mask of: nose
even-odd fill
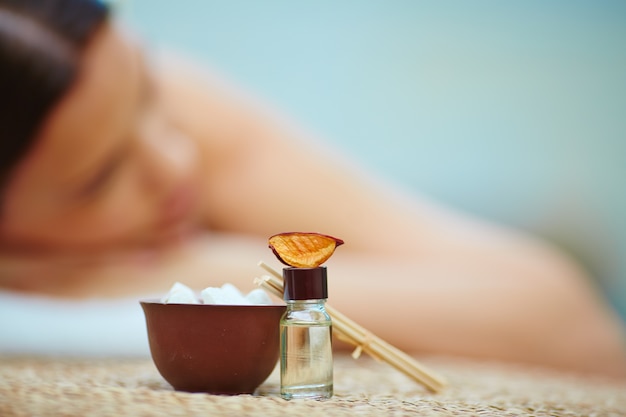
[[[196,149],[192,140],[177,129],[162,124],[145,130],[140,140],[141,144],[143,165],[142,174],[143,184],[147,193],[153,195],[161,201],[168,198],[190,183],[194,169],[196,157]]]

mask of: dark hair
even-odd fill
[[[69,89],[77,75],[81,54],[94,32],[106,19],[109,10],[102,2],[94,0],[0,0],[0,194],[17,162],[26,154],[49,112]]]

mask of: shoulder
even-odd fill
[[[203,62],[195,61],[188,57],[169,52],[162,52],[154,56],[152,71],[157,89],[158,104],[170,122],[196,140],[211,160],[219,158],[235,158],[247,149],[247,145],[254,141],[255,135],[250,133],[258,130],[258,126],[267,120],[266,106],[262,105],[251,95],[240,88],[234,82],[214,68]]]

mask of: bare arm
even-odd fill
[[[183,117],[197,136],[205,139],[207,154],[217,156],[207,191],[208,221],[214,230],[255,235],[261,240],[274,233],[293,230],[318,231],[336,235],[348,242],[330,262],[332,303],[376,333],[408,350],[470,355],[536,363],[581,370],[626,375],[626,359],[619,321],[592,289],[583,271],[554,249],[519,233],[476,220],[415,197],[409,197],[369,177],[335,153],[261,107],[222,88],[220,83],[183,67],[169,86],[178,98],[171,103],[187,103]],[[214,113],[218,114],[213,125],[205,122]],[[226,133],[215,143],[216,132]]]
[[[268,235],[289,230],[316,231],[333,234],[347,242],[329,262],[331,304],[367,328],[405,350],[511,360],[585,371],[626,376],[626,362],[620,325],[616,317],[592,289],[584,272],[554,249],[527,236],[471,218],[421,198],[404,193],[374,179],[313,138],[208,75],[180,65],[165,69],[162,78],[163,108],[177,125],[198,139],[203,152],[208,180],[204,193],[207,235],[156,256],[146,254],[146,260],[114,256],[76,270],[73,275],[63,271],[56,281],[48,274],[33,274],[47,279],[33,284],[39,291],[67,295],[108,295],[157,293],[166,291],[175,280],[197,288],[231,282],[245,290],[252,289],[252,278],[261,274],[255,262],[273,257],[266,246]]]

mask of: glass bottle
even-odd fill
[[[326,266],[316,268],[287,268],[283,269],[284,287],[284,297],[287,308],[280,322],[281,352],[281,396],[286,399],[306,398],[325,399],[332,397],[333,391],[332,329],[330,317],[324,308],[327,297],[327,281]]]

